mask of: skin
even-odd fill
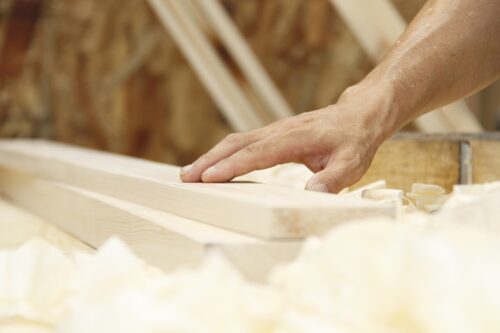
[[[380,144],[419,115],[469,95],[483,88],[500,77],[500,0],[436,0],[427,2],[402,36],[377,67],[360,82],[346,90],[335,105],[281,120],[260,129],[229,135],[207,153],[181,170],[181,179],[186,182],[224,182],[251,171],[289,162],[301,162],[315,173],[306,185],[307,190],[335,193],[359,180],[367,170]]]

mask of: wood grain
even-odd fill
[[[134,252],[150,264],[167,271],[181,267],[199,264],[208,251],[217,251],[223,254],[241,270],[244,275],[254,280],[263,281],[271,268],[278,263],[291,261],[298,253],[302,245],[302,241],[266,241],[222,229],[128,202],[54,181],[42,179],[6,169],[0,171],[1,190],[10,200],[50,222],[84,242],[96,248],[100,246],[111,236],[117,236],[128,244]]]
[[[353,188],[359,187],[380,179],[387,179],[388,187],[402,189],[409,191],[412,183],[416,182],[434,184],[444,187],[447,191],[451,191],[454,184],[471,182],[478,183],[500,180],[500,133],[492,132],[488,133],[450,134],[434,134],[400,133],[384,143],[379,149],[371,165],[366,174]],[[464,173],[471,175],[464,177]]]
[[[459,183],[460,165],[460,158],[459,141],[444,140],[440,138],[422,140],[411,138],[401,138],[387,141],[379,149],[370,167],[365,175],[354,187],[358,187],[380,179],[385,179],[389,188],[403,189],[405,191],[410,191],[412,184],[416,182],[434,184],[444,187],[447,191],[451,191],[454,184]]]
[[[161,22],[170,33],[211,95],[235,131],[245,131],[259,127],[265,124],[258,116],[251,103],[241,90],[237,82],[217,54],[214,47],[210,43],[202,29],[186,7],[181,2],[169,0],[148,0]]]
[[[500,180],[500,134],[497,134],[498,140],[470,140],[470,144],[473,152],[472,163],[472,178],[474,183],[479,183],[496,181]]]
[[[351,199],[329,194],[309,192],[262,184],[240,182],[219,184],[181,183],[178,177],[179,168],[171,166],[122,156],[36,140],[6,140],[0,143],[0,166],[33,174],[111,196],[198,221],[263,238],[299,238],[314,234],[321,234],[336,224],[363,217],[381,215],[395,217],[396,207],[391,204],[376,203],[359,199]]]
[[[235,61],[248,81],[254,92],[263,102],[267,110],[272,116],[276,120],[287,117],[292,116],[294,113],[273,82],[266,71],[260,63],[232,20],[218,0],[196,0],[195,4],[199,6],[201,12],[205,14],[206,20],[212,27]]]

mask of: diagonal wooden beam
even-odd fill
[[[208,41],[201,28],[192,17],[187,7],[177,0],[147,0],[162,23],[169,32],[195,71],[198,76],[235,131],[244,131],[263,126],[265,122],[259,118],[251,103],[238,87],[238,83],[227,69],[217,54],[214,48]]]
[[[300,238],[315,234],[321,234],[337,224],[359,218],[380,215],[396,217],[396,207],[391,204],[376,203],[359,199],[351,199],[334,195],[296,190],[270,185],[243,182],[218,184],[182,183],[178,178],[179,168],[158,163],[122,156],[36,140],[8,140],[0,142],[0,166],[6,168],[62,182],[67,184],[194,220],[242,233],[267,239],[281,239]]]
[[[275,120],[287,117],[292,116],[294,113],[279,91],[242,36],[218,0],[194,0],[194,2],[205,16],[207,21],[213,28],[249,82],[256,95],[263,101],[265,106],[273,115]]]
[[[347,24],[359,41],[361,45],[374,62],[379,62],[388,50],[397,40],[406,28],[406,23],[389,0],[330,0],[332,4]],[[418,129],[424,132],[479,132],[483,130],[481,125],[463,101],[459,101],[451,104],[420,117],[414,121]]]

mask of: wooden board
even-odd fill
[[[207,21],[213,28],[245,76],[255,93],[263,102],[267,109],[273,116],[274,120],[276,120],[294,115],[294,113],[281,94],[257,58],[240,33],[234,23],[218,0],[196,0],[195,3],[205,15]]]
[[[181,183],[178,177],[179,168],[158,163],[37,140],[5,140],[0,143],[0,166],[11,169],[26,172],[118,198],[202,222],[264,238],[299,238],[314,234],[322,234],[336,224],[364,217],[382,215],[396,217],[396,209],[394,205],[371,202],[367,200],[345,198],[329,194],[309,192],[268,185],[245,182],[219,184]]]
[[[164,26],[168,30],[179,47],[208,91],[220,108],[235,131],[245,131],[265,125],[265,122],[260,119],[248,99],[242,92],[237,82],[217,54],[215,48],[210,44],[201,27],[193,16],[189,9],[180,2],[169,0],[148,0],[151,6]]]
[[[500,134],[496,133],[466,134],[449,134],[445,135],[429,134],[418,134],[402,133],[385,142],[379,149],[372,163],[365,176],[353,188],[359,187],[380,179],[387,179],[388,187],[399,188],[409,192],[412,183],[417,182],[435,184],[442,186],[448,191],[452,190],[454,184],[470,182],[467,178],[472,178],[472,183],[479,183],[500,180]],[[470,177],[463,176],[467,172]]]
[[[11,248],[17,247],[34,238],[41,239],[50,243],[65,252],[72,253],[76,251],[90,253],[96,249],[56,227],[45,220],[27,210],[23,209],[17,205],[7,201],[6,198],[0,198],[0,249]]]
[[[357,185],[360,186],[367,184],[379,179],[386,179],[389,188],[399,188],[407,191],[411,191],[411,185],[416,182],[434,184],[444,187],[447,191],[451,191],[453,185],[459,183],[460,164],[459,143],[439,140],[429,140],[425,141],[400,139],[386,142],[379,149],[370,167],[365,175]]]
[[[94,247],[100,247],[110,236],[117,236],[128,244],[135,253],[150,264],[167,271],[183,266],[199,264],[208,251],[220,251],[248,277],[255,280],[263,280],[268,272],[275,264],[292,260],[298,253],[302,244],[300,241],[264,241],[248,236],[236,233],[128,202],[93,192],[73,187],[56,181],[46,180],[16,172],[1,169],[0,174],[1,190],[10,200],[56,225],[63,230]]]
[[[482,140],[469,140],[473,154],[472,161],[472,181],[475,183],[491,182],[500,180],[500,139],[495,141],[486,138]],[[500,134],[496,136],[500,137]]]

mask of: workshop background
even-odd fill
[[[186,164],[207,150],[232,130],[172,39],[144,0],[0,0],[0,137],[31,137],[44,138],[176,164]],[[222,0],[223,5],[295,113],[313,110],[334,103],[343,90],[363,78],[374,65],[328,0]],[[498,130],[500,109],[500,85],[498,81],[487,89],[469,98],[467,102],[486,130]],[[425,1],[421,0],[392,0],[406,21],[410,21]]]

